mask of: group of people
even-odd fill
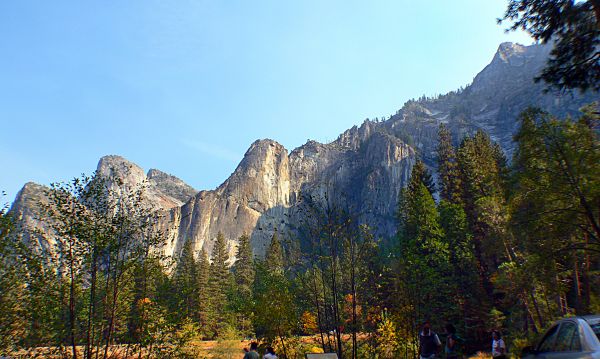
[[[256,342],[252,342],[249,349],[245,348],[244,347],[245,354],[243,359],[260,359],[260,355],[258,353],[258,345]],[[276,359],[278,358],[273,348],[272,347],[268,347],[267,346],[265,356],[264,354],[263,359]]]
[[[437,334],[431,330],[431,326],[429,322],[425,322],[419,335],[419,353],[420,359],[434,359],[442,349],[442,344]],[[445,328],[446,332],[446,342],[443,349],[445,358],[450,359],[459,359],[461,356],[461,344],[465,341],[456,334],[456,328],[451,324],[447,324]],[[494,359],[506,359],[506,346],[499,331],[495,330],[492,333],[492,343],[491,352]]]
[[[442,348],[442,343],[437,334],[431,330],[431,326],[429,322],[425,322],[419,335],[419,353],[420,359],[434,359],[440,352]],[[443,348],[445,359],[457,359],[461,358],[461,346],[465,341],[457,335],[455,327],[451,324],[445,325],[446,337],[446,342]],[[506,346],[499,331],[495,330],[492,333],[492,357],[495,359],[506,359]],[[244,348],[245,354],[243,359],[260,359],[258,352],[258,343],[252,342],[249,349]],[[278,359],[277,355],[272,347],[267,347],[263,359]]]

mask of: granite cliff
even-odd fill
[[[267,139],[254,142],[231,176],[215,190],[198,192],[177,178],[157,170],[150,170],[147,174],[138,166],[119,156],[107,156],[100,159],[97,172],[102,175],[112,174],[121,179],[121,185],[147,184],[146,201],[164,210],[165,216],[162,226],[170,231],[166,254],[177,255],[186,241],[191,241],[196,250],[205,249],[210,253],[219,231],[227,238],[230,254],[234,255],[238,238],[244,233],[250,235],[255,254],[263,255],[274,231],[294,236],[301,225],[305,198],[314,198],[351,211],[360,222],[367,223],[376,230],[377,235],[387,237],[396,233],[395,212],[399,191],[406,182],[417,157],[422,158],[428,166],[435,170],[435,150],[439,123],[446,123],[457,141],[466,134],[482,129],[488,132],[510,156],[513,150],[512,136],[518,128],[518,114],[528,106],[537,106],[560,116],[574,115],[583,104],[600,100],[598,93],[568,94],[545,93],[543,83],[536,83],[532,80],[545,63],[549,50],[548,46],[502,43],[488,66],[483,69],[466,88],[435,98],[424,98],[409,101],[394,115],[384,121],[367,121],[344,132],[334,142],[323,144],[311,141],[290,152],[277,142]],[[22,227],[40,229],[34,241],[47,250],[53,243],[45,223],[36,213],[37,201],[44,201],[43,186],[28,183],[20,192],[11,209],[17,216]],[[27,240],[33,243],[31,234],[27,234]]]

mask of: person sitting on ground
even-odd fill
[[[269,347],[266,348],[266,353],[263,357],[263,359],[276,359],[278,358],[273,348],[269,346]]]
[[[256,342],[252,342],[250,346],[250,351],[249,351],[244,355],[243,359],[260,359],[259,355],[257,351],[258,347],[258,345]]]
[[[420,359],[433,359],[439,351],[441,347],[441,342],[437,334],[432,331],[429,321],[426,321],[423,326],[424,327],[419,335],[419,351]]]

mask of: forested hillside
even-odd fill
[[[168,236],[155,230],[156,212],[140,204],[144,188],[132,188],[127,192],[113,193],[101,177],[73,179],[72,183],[55,185],[48,193],[49,202],[43,205],[56,236],[58,252],[52,258],[30,250],[13,230],[10,215],[2,214],[2,323],[2,347],[55,346],[66,353],[68,346],[82,346],[83,357],[109,352],[109,346],[121,342],[129,352],[141,352],[161,357],[184,353],[188,339],[256,337],[264,343],[273,343],[285,357],[294,357],[311,345],[298,342],[298,336],[317,335],[313,347],[359,357],[413,356],[417,349],[416,334],[421,323],[428,319],[439,333],[447,323],[452,323],[465,340],[463,350],[467,353],[485,349],[491,328],[503,329],[515,350],[559,317],[600,311],[599,282],[600,219],[597,204],[600,198],[600,156],[597,109],[589,106],[578,119],[558,119],[532,108],[520,114],[521,127],[515,138],[517,147],[510,165],[499,146],[483,130],[464,138],[458,147],[453,146],[448,129],[440,125],[437,144],[439,178],[436,182],[421,161],[416,164],[398,203],[398,235],[390,239],[375,238],[368,225],[360,225],[348,210],[315,202],[306,214],[304,228],[311,243],[302,247],[283,232],[274,234],[264,260],[254,257],[247,235],[240,237],[234,264],[229,258],[223,235],[219,235],[210,259],[206,252],[193,253],[190,241],[177,258],[162,258],[159,250]]]
[[[116,155],[102,158],[97,172],[46,187],[27,183],[12,206],[0,209],[0,355],[21,358],[241,358],[240,342],[257,341],[261,353],[272,346],[281,358],[304,358],[306,353],[336,353],[339,358],[418,358],[422,347],[418,333],[427,322],[445,344],[450,333],[456,336],[455,356],[487,355],[493,330],[501,332],[511,354],[536,341],[555,320],[568,316],[600,313],[600,131],[599,84],[600,7],[596,1],[511,1],[502,21],[510,21],[547,45],[502,44],[491,63],[466,88],[441,96],[410,101],[393,116],[354,127],[327,145],[311,141],[290,153],[272,139],[255,141],[234,173],[214,191],[197,191],[175,177],[153,169],[146,176],[141,168]]]

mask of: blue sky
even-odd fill
[[[230,175],[250,144],[258,138],[273,138],[290,150],[312,139],[323,142],[334,140],[340,132],[366,119],[391,115],[408,99],[448,92],[466,84],[490,61],[501,41],[532,43],[525,33],[505,33],[495,20],[503,14],[506,0],[421,1],[338,1],[132,0],[74,1],[15,0],[0,2],[0,189],[8,192],[4,202],[10,202],[24,183],[30,181],[46,184],[94,171],[100,156],[118,153],[146,169],[155,168],[174,174],[198,189],[213,189]]]

